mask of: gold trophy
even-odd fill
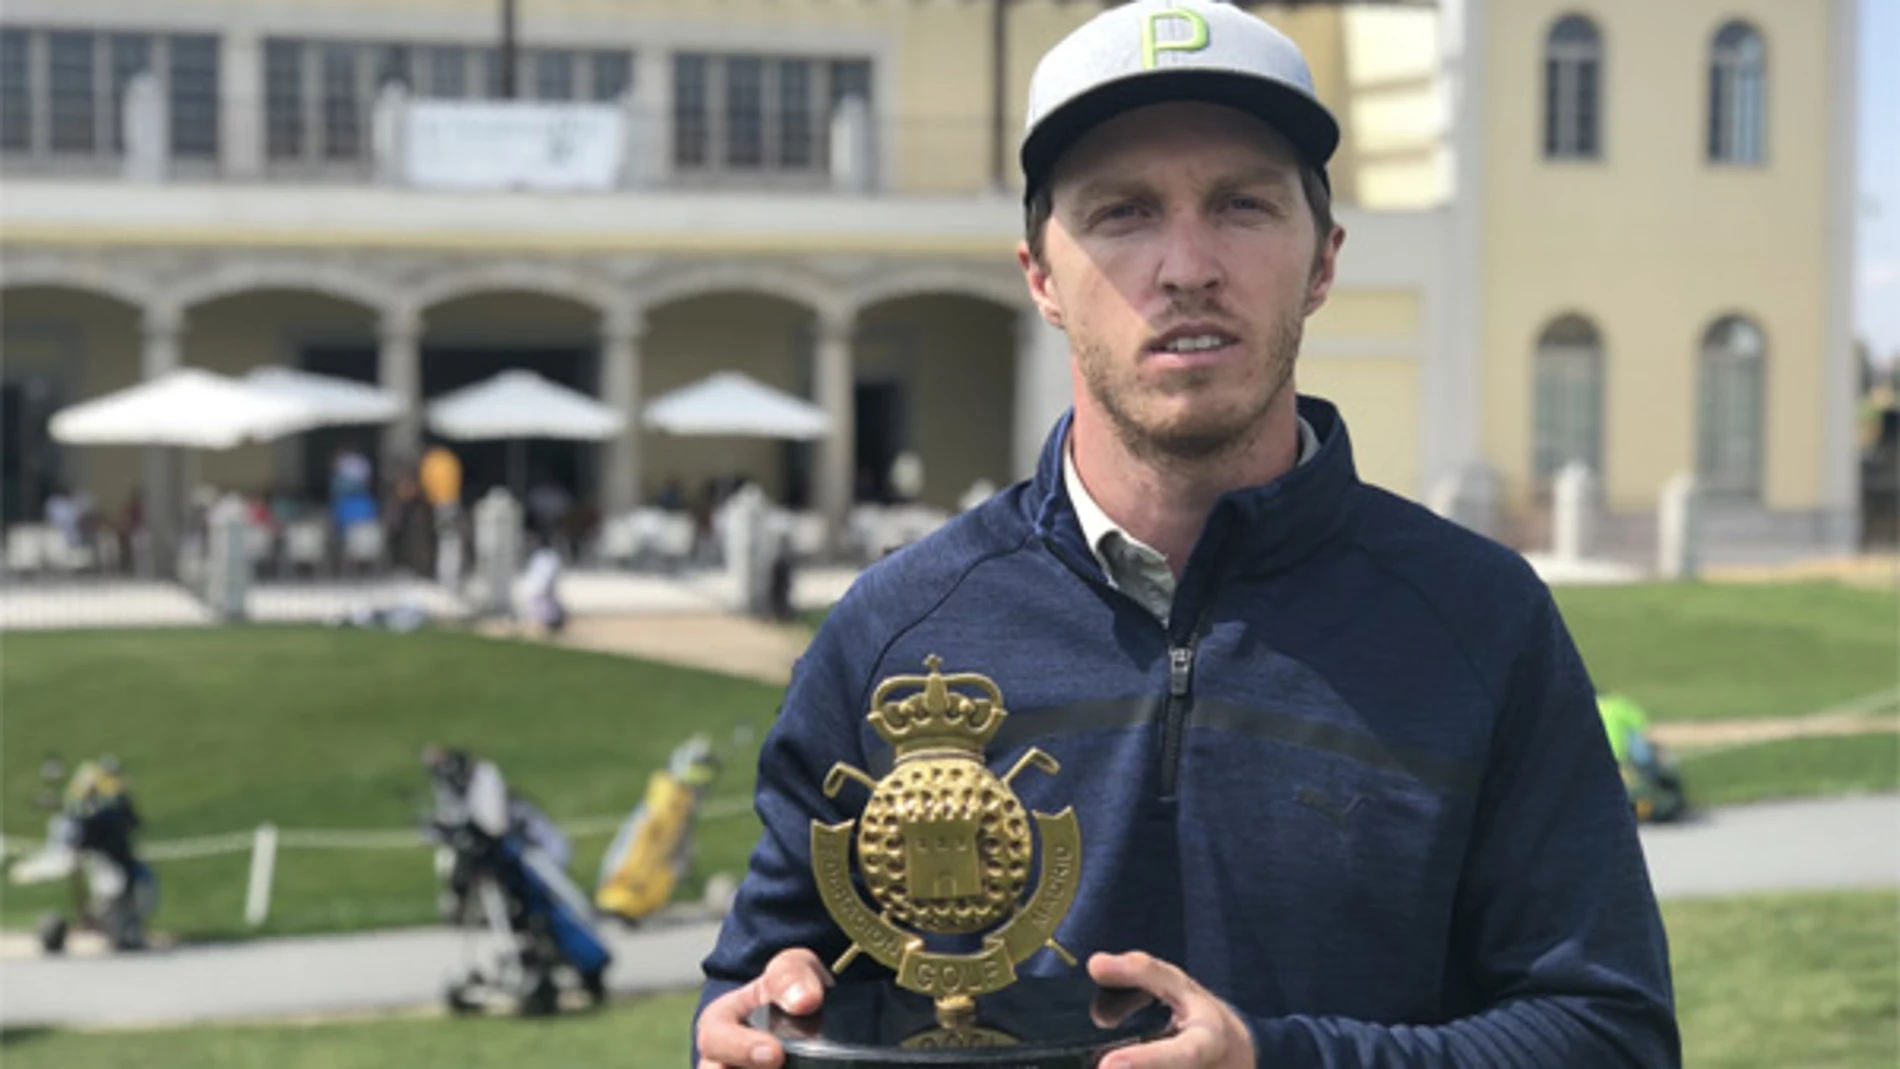
[[[1073,970],[1077,962],[1053,935],[1074,901],[1082,866],[1080,826],[1072,807],[1055,814],[1027,813],[1010,784],[1031,766],[1052,776],[1060,771],[1055,759],[1033,746],[1000,778],[985,765],[984,750],[1008,715],[996,683],[979,673],[942,674],[940,657],[926,657],[927,676],[893,676],[876,687],[868,720],[895,751],[893,770],[880,781],[845,763],[834,764],[822,787],[830,798],[855,781],[871,792],[860,818],[831,825],[813,821],[811,833],[813,871],[824,906],[852,942],[831,968],[838,975],[863,954],[893,970],[894,982],[840,983],[813,1020],[763,1014],[788,1049],[788,1067],[878,1063],[982,1064],[985,1049],[1006,1057],[1010,1065],[1089,1065],[1105,1049],[1152,1036],[1167,1027],[1166,1009],[1142,997],[1098,991],[1084,974],[1055,981],[1027,981],[1010,992],[1016,1004],[988,1012],[994,1000],[977,1001],[1018,984],[1017,965],[1046,947]],[[927,949],[925,935],[980,937],[981,950],[955,954]],[[851,857],[853,840],[869,905],[853,884]],[[1037,842],[1042,850],[1035,887],[1024,901]],[[967,1052],[967,1060],[946,1062],[943,1051]]]

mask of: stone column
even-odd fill
[[[155,183],[164,181],[167,177],[170,152],[170,137],[167,100],[157,75],[147,69],[134,76],[127,85],[121,99],[125,144],[124,175],[129,181]]]
[[[620,435],[604,443],[605,454],[601,477],[600,500],[604,516],[618,516],[638,506],[643,499],[639,453],[641,393],[640,338],[644,332],[644,317],[637,308],[623,307],[608,310],[601,319],[600,386],[601,400],[622,414],[627,426]]]
[[[420,456],[421,396],[419,340],[421,333],[421,317],[413,308],[393,307],[384,311],[379,322],[378,380],[381,387],[400,396],[405,404],[402,413],[384,429],[382,452],[385,469],[394,460],[414,461]]]
[[[814,402],[823,409],[832,423],[830,433],[818,443],[814,498],[827,524],[833,546],[841,545],[848,516],[855,497],[855,381],[852,347],[855,313],[828,311],[819,314],[814,358]]]
[[[638,117],[639,143],[646,156],[631,169],[633,178],[641,188],[665,185],[671,181],[673,152],[673,88],[670,50],[656,46],[637,50],[634,63],[634,81],[631,106]]]
[[[225,177],[250,180],[262,174],[265,117],[260,89],[265,82],[262,44],[256,28],[228,26],[220,34],[219,109],[219,127],[221,170]]]
[[[175,448],[154,446],[144,449],[142,495],[144,544],[133,548],[142,575],[168,577],[176,575],[181,526],[178,452]],[[147,382],[181,367],[181,337],[184,326],[183,311],[175,307],[155,306],[145,308],[142,325],[141,378]]]
[[[1044,441],[1057,420],[1073,403],[1074,391],[1071,356],[1066,333],[1049,325],[1033,307],[1019,312],[1016,329],[1016,386],[1012,452],[1014,477],[1025,478],[1033,475]]]

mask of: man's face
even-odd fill
[[[1110,120],[1083,136],[1064,156],[1049,179],[1053,211],[1044,236],[1042,264],[1018,248],[1032,294],[1045,318],[1067,332],[1084,386],[1077,410],[1096,408],[1135,455],[1195,459],[1241,450],[1257,436],[1266,412],[1288,390],[1305,318],[1324,303],[1343,231],[1319,236],[1299,181],[1297,158],[1289,145],[1265,123],[1231,108],[1183,101],[1136,109]]]

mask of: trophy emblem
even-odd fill
[[[832,798],[854,780],[872,793],[859,820],[830,825],[812,823],[813,869],[825,908],[853,943],[832,967],[838,974],[863,952],[895,971],[897,986],[933,998],[940,1025],[981,1043],[971,1026],[976,997],[1001,990],[1016,981],[1016,965],[1045,946],[1073,967],[1076,960],[1053,937],[1073,901],[1081,872],[1080,829],[1072,807],[1053,815],[1027,812],[1010,784],[1031,766],[1052,776],[1060,771],[1056,760],[1033,746],[1000,778],[983,763],[984,749],[1008,715],[995,682],[974,672],[944,676],[939,657],[926,658],[929,675],[886,678],[875,690],[868,719],[895,751],[894,769],[880,781],[845,763],[834,764],[822,788]],[[923,935],[965,935],[984,932],[980,952],[960,954],[929,951]],[[874,909],[852,887],[849,857],[854,829],[858,858]],[[1037,885],[1024,903],[1032,854],[1031,817],[1043,853]]]
[[[765,1006],[754,1019],[785,1044],[787,1069],[928,1065],[938,1068],[1003,1064],[1018,1069],[1076,1069],[1094,1065],[1106,1049],[1163,1035],[1172,1020],[1166,1006],[1143,993],[1098,989],[1054,935],[1076,899],[1082,870],[1081,831],[1072,806],[1054,814],[1027,811],[1011,785],[1026,771],[1055,776],[1061,768],[1052,756],[1033,746],[1000,777],[985,762],[985,749],[1009,715],[996,683],[977,673],[944,674],[939,656],[924,660],[929,674],[888,677],[874,690],[867,720],[895,751],[891,771],[880,779],[841,761],[830,769],[821,787],[833,799],[855,783],[870,793],[857,819],[810,825],[813,874],[822,903],[851,943],[832,965],[834,976],[865,955],[891,969],[894,979],[838,982],[811,1017],[792,1017]],[[1018,979],[1017,966],[1046,948],[1072,968],[1071,976]],[[933,949],[954,938],[967,952]]]

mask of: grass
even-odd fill
[[[1665,903],[1664,914],[1670,937],[1686,1065],[1702,1069],[1890,1069],[1900,1062],[1900,895],[1890,891],[1795,895]]]
[[[0,802],[8,835],[41,836],[45,815],[32,807],[42,754],[55,750],[71,758],[111,751],[126,762],[151,838],[172,839],[244,830],[268,820],[287,828],[400,828],[417,826],[428,795],[416,754],[427,740],[462,745],[498,761],[512,784],[559,819],[627,813],[639,802],[648,776],[686,734],[702,729],[724,744],[743,725],[754,741],[727,750],[728,775],[714,794],[747,794],[759,736],[774,714],[779,692],[766,684],[616,657],[438,631],[403,635],[353,630],[251,628],[247,629],[8,635],[0,694]],[[268,934],[431,922],[434,877],[427,850],[283,851]],[[163,862],[160,929],[199,938],[239,934],[247,855]],[[750,814],[701,824],[701,872],[742,869],[758,828]],[[64,900],[62,887],[6,888],[0,920],[18,926]],[[588,887],[610,837],[605,832],[576,843],[575,874]]]
[[[1697,806],[1723,805],[1779,798],[1838,795],[1900,790],[1900,734],[1884,733],[1797,739],[1684,755],[1679,762],[1692,800]]]
[[[1647,585],[1559,588],[1555,595],[1599,689],[1629,694],[1658,719],[1701,719],[1800,715],[1900,686],[1900,600],[1893,593],[1820,584]]]
[[[418,1018],[314,1025],[270,1025],[147,1032],[68,1033],[45,1031],[27,1032],[0,1040],[0,1060],[10,1069],[95,1066],[122,1069],[345,1069],[409,1066],[452,1066],[456,1069],[517,1069],[522,1066],[615,1066],[624,1069],[673,1069],[687,1061],[689,1021],[697,1000],[697,993],[670,993],[616,1005],[607,1012],[538,1020]]]
[[[1892,1069],[1900,1055],[1900,893],[1868,892],[1686,901],[1665,904],[1686,1062],[1695,1069]],[[618,1004],[606,1013],[548,1021],[407,1019],[322,1025],[228,1027],[141,1033],[28,1032],[6,1039],[0,1057],[10,1069],[99,1065],[133,1069],[218,1069],[267,1065],[280,1069],[358,1069],[397,1065],[450,1065],[472,1069],[530,1064],[613,1065],[634,1069],[667,1069],[682,1063],[695,996],[688,991]]]
[[[415,825],[427,796],[415,754],[426,740],[464,745],[498,760],[513,784],[561,820],[626,813],[639,801],[647,777],[688,732],[705,729],[722,741],[743,725],[757,738],[775,713],[778,688],[710,673],[596,654],[432,630],[405,636],[335,628],[254,628],[6,635],[0,647],[0,821],[7,835],[40,836],[45,816],[31,807],[42,754],[54,749],[70,758],[111,751],[127,762],[153,840],[243,831],[267,820],[288,828],[401,828]],[[1819,584],[1787,586],[1647,586],[1559,589],[1560,603],[1599,684],[1634,695],[1660,719],[1797,713],[1865,695],[1895,682],[1895,599],[1881,593]],[[266,935],[357,929],[433,921],[433,878],[428,851],[283,851]],[[1700,804],[1900,786],[1893,749],[1862,742],[1803,740],[1688,759],[1690,795]],[[247,855],[159,862],[164,887],[158,929],[194,939],[240,936]],[[741,870],[759,828],[744,814],[701,824],[699,874]],[[63,887],[0,888],[0,925],[23,926],[64,903]],[[757,741],[732,748],[716,797],[748,795]],[[573,873],[589,886],[610,833],[578,838]]]

